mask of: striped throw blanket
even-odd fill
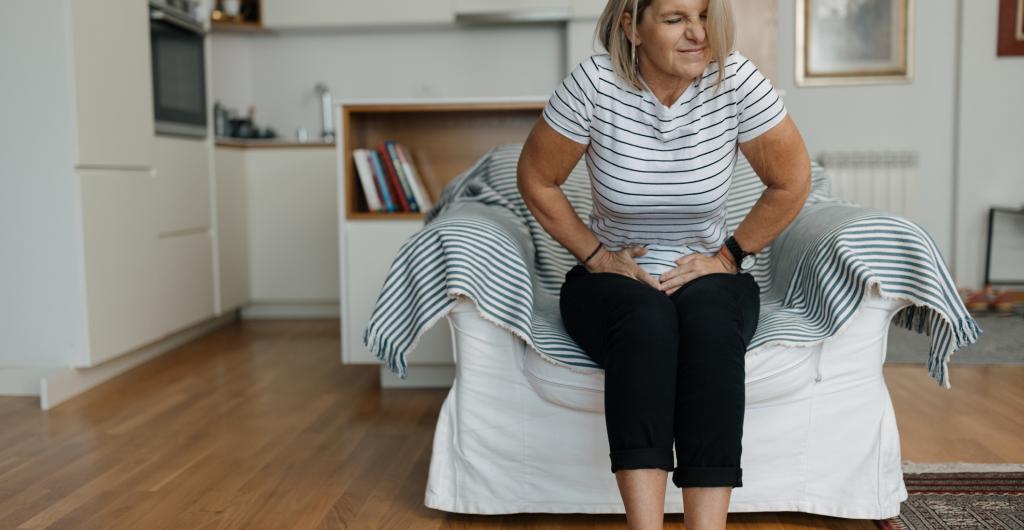
[[[392,263],[363,336],[363,343],[400,378],[406,378],[406,353],[414,349],[419,338],[450,311],[462,295],[472,299],[482,317],[523,340],[548,361],[588,374],[601,370],[564,330],[557,301],[565,273],[578,261],[543,229],[527,208],[516,186],[516,167],[522,143],[496,146],[445,187],[439,200],[425,216],[425,225],[402,245]],[[905,218],[830,197],[829,179],[824,169],[812,163],[812,191],[800,213],[770,245],[760,252],[752,273],[761,288],[761,317],[747,354],[770,345],[810,346],[839,333],[858,310],[868,290],[875,287],[882,296],[911,302],[896,314],[893,323],[932,337],[927,366],[929,375],[942,387],[951,388],[947,364],[953,352],[977,339],[982,332],[961,301],[935,242],[925,230]],[[737,148],[737,160],[727,204],[729,232],[734,231],[766,188]],[[586,222],[591,211],[590,179],[582,159],[561,187],[579,216]]]

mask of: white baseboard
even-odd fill
[[[36,396],[40,395],[40,380],[47,374],[55,370],[50,367],[0,367],[0,396]]]
[[[259,302],[249,303],[241,308],[241,319],[336,319],[340,317],[340,306],[338,301],[329,301],[325,302]]]
[[[48,370],[42,377],[35,380],[40,398],[40,405],[43,410],[48,410],[69,399],[105,382],[126,371],[223,326],[233,323],[238,319],[237,311],[230,311],[224,314],[186,328],[136,350],[124,354],[94,367],[84,368],[67,367]]]
[[[455,377],[455,364],[407,365],[406,370],[407,378],[403,380],[389,370],[386,365],[380,364],[380,383],[382,388],[451,388]]]

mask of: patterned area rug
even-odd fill
[[[875,521],[878,528],[885,530],[989,529],[998,530],[1024,530],[1024,464],[979,464],[961,463],[939,464],[919,464],[908,460],[903,462],[904,480],[909,497],[901,505],[900,516]]]

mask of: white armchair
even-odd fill
[[[449,184],[422,231],[408,241],[393,264],[363,340],[395,373],[404,374],[404,355],[433,323],[446,315],[452,334],[457,376],[439,414],[424,504],[441,511],[480,514],[531,512],[568,513],[625,513],[610,466],[603,408],[603,371],[568,338],[558,314],[557,294],[561,278],[575,260],[539,227],[515,192],[515,166],[521,144],[498,147]],[[813,190],[801,213],[762,254],[753,273],[761,288],[761,319],[746,356],[746,402],[742,457],[744,485],[732,491],[730,512],[796,511],[850,518],[881,519],[897,515],[907,494],[903,481],[897,424],[882,371],[890,322],[932,335],[928,372],[941,386],[950,387],[945,365],[954,350],[976,340],[980,330],[959,299],[933,240],[920,227],[904,218],[829,198],[829,180],[822,167],[812,164]],[[765,188],[739,151],[727,206],[729,230],[735,229]],[[562,187],[582,219],[590,212],[589,178],[582,161]],[[682,494],[668,479],[665,513],[682,513]]]

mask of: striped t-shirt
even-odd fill
[[[556,131],[578,143],[589,144],[585,156],[590,176],[593,209],[588,226],[608,250],[617,251],[629,245],[646,246],[647,254],[633,258],[645,270],[656,277],[676,266],[675,259],[698,251],[708,256],[715,255],[728,237],[725,206],[739,143],[751,140],[778,124],[787,114],[782,100],[771,84],[749,59],[734,50],[728,57],[721,89],[714,89],[719,64],[712,59],[699,80],[695,80],[671,106],[666,107],[647,87],[640,93],[614,73],[608,53],[593,55],[578,64],[551,96],[543,111],[544,120]]]

